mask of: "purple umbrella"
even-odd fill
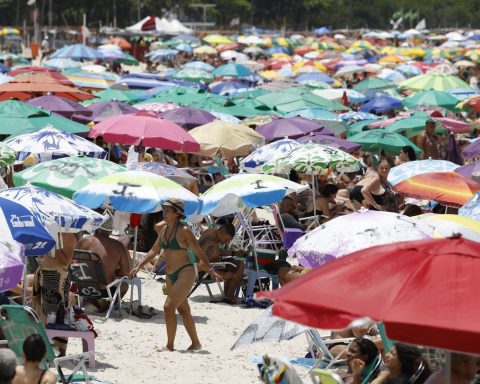
[[[454,172],[459,174],[468,178],[470,178],[478,182],[480,182],[480,160],[479,160],[472,163],[456,168]]]
[[[447,148],[445,160],[447,160],[457,164],[461,166],[464,163],[463,158],[456,141],[453,133],[450,133],[447,145]]]
[[[197,108],[187,107],[181,107],[175,109],[158,114],[158,116],[164,118],[173,122],[181,126],[186,129],[192,129],[198,126],[210,123],[217,118],[210,113]]]
[[[325,135],[334,135],[334,132],[322,125],[312,120],[301,117],[288,118],[278,119],[266,124],[257,127],[256,131],[265,137],[266,141],[272,141],[286,137],[293,138],[300,136],[303,136],[311,132],[317,131]]]
[[[129,114],[135,113],[139,111],[139,110],[127,104],[115,101],[109,101],[105,102],[100,102],[92,104],[86,108],[92,112],[91,117],[88,117],[76,114],[71,117],[75,120],[83,123],[87,123],[92,121],[96,123],[100,122],[112,117],[120,115]]]
[[[61,97],[52,95],[48,95],[31,99],[26,101],[29,104],[35,106],[40,107],[44,109],[58,114],[68,118],[72,117],[74,114],[78,114],[86,116],[91,116],[93,112],[81,105],[73,101],[66,98]]]
[[[480,139],[478,139],[473,142],[465,147],[462,152],[463,156],[466,158],[472,158],[480,155]]]
[[[341,139],[334,136],[326,135],[321,132],[311,132],[311,133],[295,140],[299,142],[307,142],[312,141],[312,142],[329,146],[340,149],[349,153],[351,153],[361,148],[361,144],[354,143],[347,140]]]
[[[24,249],[23,245],[13,240],[1,239],[0,242],[0,292],[8,290],[15,286],[21,279],[24,265]]]

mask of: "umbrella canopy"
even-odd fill
[[[87,123],[92,121],[98,123],[113,117],[127,114],[131,114],[135,113],[139,111],[139,109],[124,103],[116,101],[107,101],[105,102],[97,102],[86,107],[88,111],[90,111],[92,115],[88,116],[81,114],[77,114],[73,115],[73,119],[79,121]]]
[[[201,125],[207,124],[215,120],[215,116],[207,112],[200,109],[189,107],[181,107],[166,112],[160,113],[159,116],[177,124],[186,129],[191,129]]]
[[[374,113],[379,114],[384,113],[393,109],[402,107],[402,103],[399,99],[387,96],[379,96],[381,97],[376,97],[372,99],[360,107],[360,111]]]
[[[400,87],[417,91],[430,90],[434,90],[442,92],[447,91],[451,89],[457,88],[470,89],[469,85],[459,78],[455,76],[442,74],[438,73],[427,73],[429,74],[424,74],[413,77],[399,84]]]
[[[471,143],[465,147],[463,148],[462,153],[465,158],[472,158],[478,156],[480,153],[480,140],[476,140]]]
[[[480,194],[478,191],[472,198],[459,209],[458,214],[461,216],[467,217],[475,220],[480,221]]]
[[[0,191],[0,197],[20,204],[30,210],[40,222],[48,228],[54,222],[58,231],[65,232],[77,232],[83,230],[95,230],[105,221],[103,216],[68,199],[51,191],[45,189],[32,186],[12,188]]]
[[[288,113],[284,116],[286,118],[298,116],[303,117],[307,119],[314,120],[335,132],[335,134],[339,134],[346,131],[346,125],[340,117],[336,114],[325,109],[321,108],[307,108],[303,109],[292,111]]]
[[[92,113],[90,110],[83,106],[66,98],[51,95],[47,95],[27,100],[26,102],[31,105],[39,107],[61,115],[70,119],[74,113],[90,116]]]
[[[49,68],[61,71],[66,69],[79,68],[80,68],[82,64],[69,58],[55,58],[44,61],[42,65]]]
[[[39,83],[17,82],[13,81],[11,82],[0,85],[0,100],[6,100],[14,98],[20,100],[26,100],[31,98],[33,93],[45,93],[50,92],[62,97],[75,101],[82,101],[94,98],[94,96],[86,92],[81,91],[75,88],[66,86],[59,83]]]
[[[405,137],[399,134],[387,131],[383,129],[375,129],[360,132],[349,137],[349,141],[361,144],[365,151],[374,153],[378,153],[382,150],[391,155],[398,155],[403,147],[407,146],[411,146],[418,155],[423,151]]]
[[[41,162],[69,156],[76,156],[81,155],[105,159],[108,153],[102,148],[79,136],[63,131],[58,130],[49,126],[36,132],[16,136],[5,141],[10,147],[17,151],[17,160],[23,161],[32,154]]]
[[[80,189],[94,180],[98,179],[111,174],[125,171],[125,168],[110,161],[80,156],[57,159],[35,165],[15,174],[13,178],[15,186],[22,186],[28,183],[32,185],[44,188],[64,196],[71,198],[74,192]]]
[[[477,353],[477,346],[480,341],[480,329],[477,319],[480,314],[477,306],[479,263],[478,243],[460,238],[413,241],[379,246],[356,252],[329,264],[278,290],[260,294],[274,300],[273,314],[292,321],[312,327],[328,329],[345,329],[352,321],[365,317],[384,322],[388,337],[415,345],[423,345],[464,352]],[[371,271],[375,271],[375,284],[373,284]]]
[[[267,173],[288,173],[292,169],[298,172],[305,173],[317,172],[326,169],[332,169],[341,172],[353,172],[358,171],[361,166],[360,161],[342,150],[323,145],[310,142],[292,150],[284,156],[270,161],[263,166],[263,170]]]
[[[175,182],[164,177],[145,171],[129,171],[110,175],[97,180],[84,187],[75,193],[73,197],[76,202],[82,205],[92,208],[98,208],[109,203],[114,208],[120,211],[135,213],[146,213],[161,210],[161,204],[170,199],[175,197],[183,201],[185,205],[185,215],[192,215],[199,207],[200,201],[194,194]]]
[[[75,44],[73,45],[68,45],[60,49],[52,54],[50,58],[69,58],[75,60],[85,60],[92,61],[104,59],[102,53],[95,49],[89,47],[82,44]]]
[[[272,159],[282,157],[286,155],[293,150],[301,146],[301,144],[294,140],[288,139],[283,139],[281,140],[275,141],[259,148],[254,151],[240,162],[240,168],[249,173],[263,173],[263,165]]]
[[[222,65],[213,70],[212,74],[217,77],[221,76],[226,77],[240,77],[249,76],[253,75],[252,71],[246,67],[244,65],[240,64],[229,63],[229,64]]]
[[[190,68],[186,68],[181,70],[174,75],[174,78],[177,79],[194,82],[209,82],[213,80],[214,79],[213,75],[208,72],[201,70]]]
[[[141,145],[170,150],[186,152],[196,152],[200,149],[199,145],[191,135],[178,125],[167,120],[158,118],[153,114],[141,111],[134,114],[124,115],[113,117],[97,124],[93,127],[89,133],[89,137],[103,136],[105,141],[129,145]]]
[[[416,93],[406,98],[402,101],[403,105],[408,108],[413,108],[419,106],[433,106],[440,107],[453,110],[459,101],[456,97],[447,92],[442,92],[433,90],[429,90]]]
[[[154,162],[143,162],[139,163],[136,163],[129,167],[129,170],[136,170],[147,171],[167,178],[184,186],[186,186],[197,179],[186,171],[178,168],[174,166],[166,164]]]
[[[235,124],[220,120],[216,120],[212,122],[195,128],[189,132],[194,139],[200,144],[200,149],[199,154],[206,156],[213,156],[218,153],[228,156],[247,156],[251,151],[252,147],[264,145],[265,141],[264,137],[250,128],[240,124]]]
[[[202,196],[203,203],[200,214],[205,215],[210,214],[214,216],[223,216],[240,211],[245,207],[256,207],[266,205],[270,205],[279,201],[286,195],[293,192],[300,192],[308,187],[279,177],[268,175],[244,174],[238,174],[216,184],[206,191]]]
[[[129,104],[133,104],[141,100],[139,99],[140,91],[138,90],[126,90],[106,89],[108,90],[99,91],[94,93],[97,98],[92,102],[111,101],[116,101],[125,103]]]
[[[480,185],[472,180],[453,172],[432,172],[418,175],[407,179],[397,184],[393,187],[396,192],[403,196],[423,199],[434,200],[448,206],[462,206],[472,198],[476,191],[480,190]]]
[[[372,89],[380,89],[391,88],[395,86],[393,83],[387,80],[376,77],[370,77],[354,85],[353,89],[359,92],[361,92]]]
[[[19,203],[0,197],[0,230],[2,234],[2,238],[8,240],[14,239],[25,246],[25,256],[38,256],[47,254],[55,245],[55,241],[48,232],[47,230],[31,211]]]
[[[458,165],[449,161],[428,159],[426,160],[422,160],[410,161],[394,167],[391,169],[388,175],[388,181],[391,185],[395,185],[401,182],[414,176],[426,173],[435,172],[452,172],[459,167]]]
[[[184,63],[184,68],[191,68],[205,71],[210,72],[211,72],[216,68],[211,65],[202,61],[192,61],[185,64]]]
[[[288,252],[291,257],[297,257],[302,265],[314,268],[353,252],[382,244],[388,244],[402,241],[424,239],[433,237],[433,228],[412,218],[396,213],[377,211],[362,210],[350,214],[338,217],[321,225],[297,240]]]
[[[455,172],[465,177],[470,178],[478,182],[480,182],[480,162],[478,159],[477,161],[462,166],[455,169]]]
[[[296,139],[299,142],[304,143],[311,142],[328,146],[342,150],[346,152],[350,153],[354,152],[362,147],[362,145],[347,140],[341,139],[335,136],[325,135],[320,132],[311,132],[309,134]]]
[[[278,119],[266,124],[257,127],[256,131],[265,137],[268,142],[276,139],[288,137],[296,137],[304,135],[314,131],[320,131],[324,134],[329,134],[333,135],[332,131],[318,123],[314,121],[300,117],[292,117],[290,118]]]
[[[14,163],[16,159],[16,152],[9,146],[5,144],[0,142],[0,168],[3,168]]]
[[[6,291],[16,286],[22,277],[24,262],[24,248],[18,241],[2,239],[0,242],[0,292]]]
[[[450,237],[460,235],[469,240],[480,242],[480,222],[463,216],[448,214],[435,214],[434,213],[417,216],[417,218],[435,228],[435,237]]]

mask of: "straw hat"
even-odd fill
[[[177,198],[171,198],[162,204],[162,206],[169,206],[175,209],[176,211],[180,216],[180,217],[185,218],[184,206],[184,202],[181,200]]]

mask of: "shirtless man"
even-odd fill
[[[432,158],[433,159],[441,159],[438,142],[437,138],[435,134],[435,120],[430,119],[425,122],[425,131],[418,135],[416,141],[417,146],[423,151],[423,158],[426,159]]]
[[[209,229],[203,232],[199,240],[199,244],[210,262],[222,262],[222,256],[244,256],[244,252],[241,250],[224,249],[220,247],[221,244],[228,245],[232,240],[235,234],[235,227],[231,224],[227,223],[216,229]],[[243,277],[244,267],[244,262],[231,259],[227,260],[237,265],[235,271],[216,271],[224,280],[224,298],[223,302],[230,304],[236,304],[235,293],[236,290],[239,286]]]
[[[129,256],[129,252],[123,243],[115,239],[110,238],[111,230],[104,225],[97,230],[93,236],[85,236],[78,242],[77,249],[87,250],[95,252],[101,259],[104,269],[108,284],[120,277],[128,276],[130,271]],[[100,312],[105,312],[108,308],[110,304],[102,300],[92,300],[92,304],[96,306]],[[120,290],[120,296],[123,297],[126,293],[128,289],[128,284],[122,283]],[[99,286],[102,290],[102,297],[108,298],[108,294],[106,290],[107,286]]]

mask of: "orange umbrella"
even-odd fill
[[[110,44],[113,44],[118,46],[123,50],[128,50],[133,47],[132,46],[131,43],[126,40],[125,38],[119,37],[113,37],[108,40],[109,45]]]
[[[75,88],[66,86],[59,83],[33,83],[12,82],[0,85],[0,100],[7,100],[13,98],[20,100],[26,100],[32,98],[34,93],[39,93],[41,94],[50,92],[55,94],[57,96],[63,97],[75,101],[83,101],[96,97],[91,94],[81,91]]]
[[[19,74],[15,76],[14,82],[21,83],[27,83],[50,84],[61,84],[67,86],[74,86],[74,84],[66,77],[62,74],[58,72],[46,72],[33,71],[29,72],[24,72]]]
[[[476,191],[480,190],[480,184],[459,174],[452,172],[431,172],[418,175],[405,180],[395,185],[393,189],[402,196],[423,199],[434,200],[448,206],[462,206],[473,197]]]

